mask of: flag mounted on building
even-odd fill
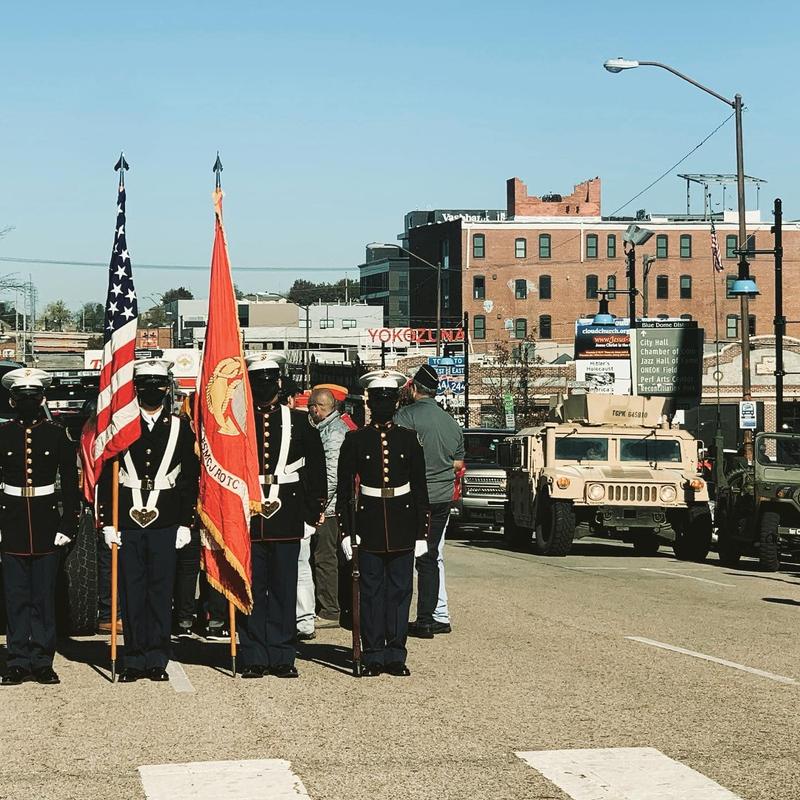
[[[90,449],[82,448],[85,473],[98,479],[105,463],[130,446],[140,435],[141,417],[133,383],[138,307],[126,237],[126,217],[125,213],[126,195],[124,177],[128,165],[122,154],[114,169],[120,172],[115,233],[109,268],[104,327],[104,343],[101,366],[94,441]]]
[[[722,262],[716,231],[712,215],[711,224],[711,240],[712,260],[715,271],[722,273],[724,269]]]
[[[208,319],[201,367],[198,379],[194,413],[202,465],[199,490],[198,510],[202,525],[209,535],[203,537],[203,563],[210,583],[240,610],[248,614],[252,608],[252,599],[249,520],[251,515],[261,509],[261,492],[250,386],[248,382],[222,216],[222,193],[218,182],[214,195],[215,215],[215,236],[211,267]]]

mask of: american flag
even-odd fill
[[[721,258],[715,226],[712,217],[711,222],[711,242],[712,260],[715,271],[719,272],[723,272],[723,266]]]
[[[140,413],[133,382],[138,309],[132,274],[132,268],[126,240],[125,193],[124,183],[121,179],[119,188],[116,225],[113,248],[110,262],[104,333],[104,341],[97,410],[97,433],[93,448],[94,474],[99,477],[104,463],[125,449],[140,436]],[[127,166],[121,157],[119,167],[123,171]]]

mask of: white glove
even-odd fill
[[[350,535],[346,535],[343,539],[341,543],[341,549],[346,558],[347,562],[351,560],[353,555]],[[360,536],[356,535],[355,537],[357,545],[360,545],[361,541]]]
[[[191,539],[191,532],[189,527],[184,526],[180,526],[177,528],[176,541],[176,549],[180,549],[190,543]]]
[[[71,537],[69,537],[62,533],[57,533],[54,540],[54,545],[57,547],[63,546],[67,544],[71,541]]]
[[[428,553],[428,544],[427,540],[417,540],[415,544],[414,554],[416,559]]]
[[[117,544],[118,548],[122,546],[121,536],[117,530],[112,526],[104,526],[102,530],[105,542],[109,549],[111,549],[113,544]]]
[[[312,535],[316,532],[316,528],[308,523],[304,523],[304,531],[303,540],[310,539]]]

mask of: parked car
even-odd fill
[[[451,517],[451,528],[475,528],[500,531],[503,523],[506,488],[506,471],[497,464],[497,446],[515,431],[507,429],[475,428],[464,430],[465,448],[465,470],[460,479],[459,496],[454,502]]]

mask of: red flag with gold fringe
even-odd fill
[[[222,216],[222,191],[218,188],[214,194],[216,228],[211,267],[207,329],[195,402],[194,415],[202,465],[199,490],[198,510],[202,526],[207,533],[203,537],[203,564],[210,583],[245,614],[253,610],[249,523],[251,514],[260,511],[261,496],[251,390],[248,382]]]

